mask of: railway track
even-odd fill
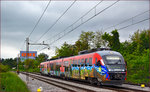
[[[64,89],[68,91],[70,91],[77,92],[75,91],[82,92],[89,92],[100,91],[107,92],[105,91],[109,92],[107,91],[111,92],[109,91],[116,92],[146,92],[142,90],[132,89],[126,88],[114,86],[105,86],[91,85],[87,82],[76,81],[72,80],[66,81],[59,78],[53,78],[45,76],[41,76],[40,74],[36,73],[37,74],[28,73],[30,77],[34,78],[47,83],[50,84],[51,84]],[[25,72],[21,72],[22,74],[26,74]]]

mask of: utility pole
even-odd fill
[[[29,49],[29,38],[26,38],[26,59],[28,63],[29,57],[28,58]],[[28,67],[30,66],[26,66],[26,81],[28,85],[29,79],[29,77],[28,74],[29,76],[28,71]]]
[[[48,46],[48,49],[50,49],[49,44],[45,44],[43,40],[43,43],[29,43],[29,38],[26,38],[26,59],[28,63],[29,62],[29,64],[27,67],[26,65],[26,81],[28,85],[29,79],[29,75],[28,70],[30,64],[31,63],[27,60],[29,60],[29,45],[44,45]]]
[[[17,72],[19,75],[19,70],[18,66],[19,62],[19,55],[18,53],[17,62]]]

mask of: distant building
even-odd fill
[[[29,51],[29,53],[26,53],[26,51],[20,51],[20,59],[22,62],[27,59],[27,55],[29,58],[30,59],[35,59],[37,56],[37,51]]]

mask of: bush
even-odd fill
[[[9,66],[7,65],[0,64],[0,70],[1,72],[5,72],[9,71]]]
[[[140,55],[129,54],[123,58],[125,58],[125,61],[127,61],[127,82],[129,82],[135,84],[139,84],[143,83],[148,84],[149,80],[149,49],[143,51],[145,52],[141,55]]]

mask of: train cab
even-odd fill
[[[101,51],[97,52],[98,56],[95,56],[98,58],[95,65],[95,68],[97,72],[97,77],[98,81],[102,83],[103,84],[109,85],[109,84],[113,85],[114,84],[116,85],[117,84],[119,85],[123,83],[126,79],[126,67],[125,62],[122,55],[120,53],[113,51]]]

